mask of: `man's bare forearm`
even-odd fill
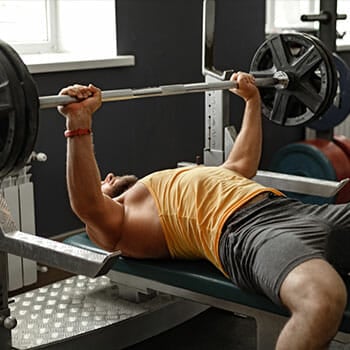
[[[70,201],[73,209],[79,217],[83,218],[91,212],[93,211],[94,213],[103,207],[103,195],[101,191],[101,178],[94,154],[94,149],[91,135],[86,135],[70,138],[67,140],[67,182]]]
[[[247,101],[246,103],[244,115],[240,131],[238,134],[233,147],[225,163],[232,165],[246,177],[253,177],[258,169],[261,156],[262,146],[262,129],[260,96],[256,95]]]
[[[255,175],[259,165],[261,154],[262,142],[261,104],[259,91],[255,85],[255,78],[249,74],[243,72],[233,73],[231,79],[238,81],[237,88],[232,89],[231,91],[244,99],[246,103],[244,114],[240,131],[236,139],[232,149],[226,161],[224,162],[223,167],[236,171],[246,177],[250,178]]]
[[[70,200],[72,208],[82,220],[91,213],[95,213],[103,209],[103,195],[101,191],[101,182],[100,173],[95,158],[91,132],[93,113],[98,109],[101,104],[101,95],[100,90],[90,84],[88,87],[79,85],[73,85],[62,90],[61,93],[66,94],[81,100],[79,103],[75,103],[68,105],[59,107],[60,113],[66,117],[67,141],[67,183]],[[76,131],[83,131],[82,135],[76,135]]]

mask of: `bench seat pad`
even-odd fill
[[[236,286],[218,271],[215,267],[205,260],[197,261],[167,260],[135,259],[122,257],[118,257],[116,263],[112,266],[112,270],[149,279],[165,284],[236,303],[280,315],[288,316],[288,311],[274,304],[266,297],[243,291]],[[91,242],[86,233],[81,233],[69,237],[63,242],[78,247],[100,253],[106,253],[101,249]],[[343,332],[350,333],[350,308],[348,303],[340,329]]]

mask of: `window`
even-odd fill
[[[74,62],[104,60],[104,64],[110,64],[105,60],[117,58],[115,0],[0,0],[0,38],[10,44],[22,57],[27,64],[37,64],[56,63],[56,68],[52,64],[50,70],[61,70],[57,62],[76,61]],[[134,65],[134,58],[130,56],[123,56],[120,65]],[[48,71],[47,65],[44,71]],[[79,67],[75,65],[72,69]]]
[[[266,0],[266,33],[270,33],[279,32],[292,29],[294,30],[314,32],[316,33],[319,27],[319,22],[304,22],[299,18],[304,14],[320,14],[320,1],[310,0]],[[350,34],[349,30],[350,26],[350,0],[338,0],[337,3],[338,4],[337,9],[338,14],[347,14],[347,20],[337,20],[337,32],[343,37],[337,39],[337,44],[338,48],[346,46],[350,46]]]
[[[55,3],[56,2],[43,0],[31,1],[19,1],[15,0],[9,1],[0,0],[0,27],[1,39],[9,43],[18,51],[23,53],[46,52],[54,50],[51,36],[52,30],[50,26],[54,15],[52,10]],[[28,14],[34,14],[29,16]]]
[[[309,0],[291,0],[287,1],[283,0],[266,0],[266,27],[265,29],[267,33],[273,33],[288,29],[295,29],[297,30],[302,28],[305,29],[313,30],[317,29],[317,22],[302,22],[299,17],[303,14],[319,13],[319,3],[315,1]]]
[[[348,0],[338,0],[337,5],[338,3],[338,11],[337,9],[338,14],[346,14],[348,19],[344,20],[338,20],[337,23],[337,29],[338,33],[343,37],[341,39],[337,39],[337,45],[340,46],[345,46],[350,47],[350,1]]]

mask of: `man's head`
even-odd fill
[[[101,186],[102,192],[112,198],[114,198],[120,195],[133,186],[138,180],[137,176],[131,175],[117,176],[112,173],[109,173],[101,183]]]

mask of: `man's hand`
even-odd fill
[[[102,103],[101,90],[91,84],[89,86],[85,86],[77,84],[65,88],[60,91],[60,95],[67,95],[76,98],[77,102],[70,103],[64,106],[58,106],[58,112],[67,118],[67,128],[69,129],[81,127],[86,127],[90,128],[92,120],[92,114],[100,107]]]
[[[238,73],[233,73],[231,77],[231,80],[236,81],[238,85],[238,87],[230,90],[231,91],[237,95],[243,98],[246,102],[253,98],[260,98],[259,90],[258,89],[255,84],[255,78],[250,74],[242,72],[236,72]]]

